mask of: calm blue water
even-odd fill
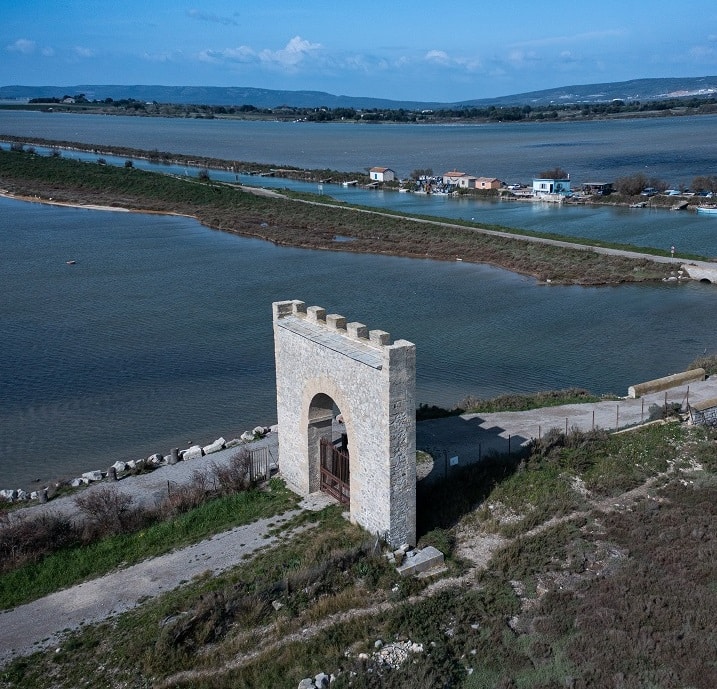
[[[679,370],[705,350],[717,350],[715,287],[701,284],[590,288],[537,286],[535,281],[485,266],[288,249],[212,231],[188,219],[55,208],[0,199],[0,487],[22,485],[33,479],[68,475],[177,446],[232,436],[275,419],[271,301],[296,297],[418,343],[418,401],[451,405],[467,394],[482,396],[573,386],[623,394],[632,383]],[[383,163],[405,176],[414,168],[457,169],[525,182],[541,169],[561,164],[578,181],[601,181],[641,170],[678,184],[698,174],[715,174],[717,117],[539,125],[490,125],[470,127],[316,125],[84,116],[0,111],[0,133],[173,151],[241,160],[352,171]],[[351,202],[575,235],[717,254],[715,219],[666,212],[481,203],[325,187],[326,193]],[[262,185],[293,186],[285,180],[261,179]]]
[[[437,174],[454,168],[476,175],[494,176],[509,182],[528,182],[542,170],[560,165],[578,182],[610,180],[637,172],[665,179],[672,186],[687,184],[698,174],[714,174],[717,157],[717,115],[695,117],[597,121],[572,123],[499,123],[475,125],[403,125],[330,123],[324,124],[152,118],[11,111],[0,111],[0,134],[36,137],[211,156],[223,159],[293,165],[307,168],[362,171],[376,165],[386,165],[405,178],[414,169],[431,167]]]
[[[418,343],[418,401],[451,405],[469,393],[481,396],[573,386],[624,393],[629,384],[682,369],[705,349],[717,349],[715,287],[698,284],[588,288],[539,286],[532,280],[486,266],[291,249],[210,230],[189,219],[51,207],[0,199],[0,353],[0,486],[21,485],[31,480],[71,474],[187,444],[188,440],[206,443],[221,435],[232,437],[255,425],[275,421],[271,301],[296,297]]]
[[[376,164],[386,164],[405,177],[415,168],[431,167],[437,172],[453,169],[527,183],[541,170],[559,165],[570,172],[575,182],[608,181],[637,172],[667,180],[670,186],[689,185],[697,174],[717,175],[717,116],[571,123],[515,123],[452,126],[327,124],[165,119],[0,111],[0,134],[21,135],[172,151],[246,161],[354,171],[364,170]],[[674,245],[680,251],[717,258],[717,218],[663,210],[598,207],[557,207],[553,205],[511,202],[493,202],[381,192],[324,184],[324,193],[342,201],[413,213],[465,219],[544,232],[664,249]],[[286,180],[239,175],[238,181],[244,184],[318,192],[317,185]],[[191,169],[137,161],[137,167],[181,174],[197,174]],[[212,170],[212,178],[237,182],[236,174]],[[97,160],[98,155],[74,152],[64,154],[86,160]],[[124,159],[104,156],[109,162],[124,163]]]

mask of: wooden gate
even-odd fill
[[[348,451],[339,448],[325,438],[321,438],[320,443],[320,475],[320,489],[338,500],[341,504],[349,505],[350,501],[349,456]]]

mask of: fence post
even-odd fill
[[[565,422],[565,434],[567,437],[568,433],[568,417],[566,417]]]
[[[616,429],[619,429],[619,405],[620,404],[616,405]]]

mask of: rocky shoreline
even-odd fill
[[[115,481],[131,476],[149,473],[166,466],[173,466],[181,462],[187,462],[218,453],[223,450],[241,447],[265,437],[271,433],[276,433],[276,426],[258,426],[250,431],[246,431],[238,438],[227,440],[221,436],[205,446],[194,444],[184,449],[174,448],[166,454],[154,453],[136,460],[116,461],[106,469],[93,469],[67,480],[51,481],[41,488],[30,491],[20,488],[8,488],[0,489],[0,502],[8,503],[12,505],[23,504],[44,504],[70,489],[76,489],[103,481]]]

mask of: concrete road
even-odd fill
[[[687,400],[692,404],[717,397],[717,375],[706,380],[676,387],[666,391],[646,395],[639,399],[622,398],[618,400],[586,404],[567,405],[517,412],[470,414],[425,421],[417,424],[417,448],[430,453],[434,458],[434,469],[430,475],[437,476],[445,474],[447,468],[473,463],[492,453],[502,454],[517,450],[534,438],[540,437],[554,427],[563,430],[577,428],[584,431],[599,428],[610,430],[636,425],[649,419],[649,407],[654,404],[679,403],[684,407]]]

